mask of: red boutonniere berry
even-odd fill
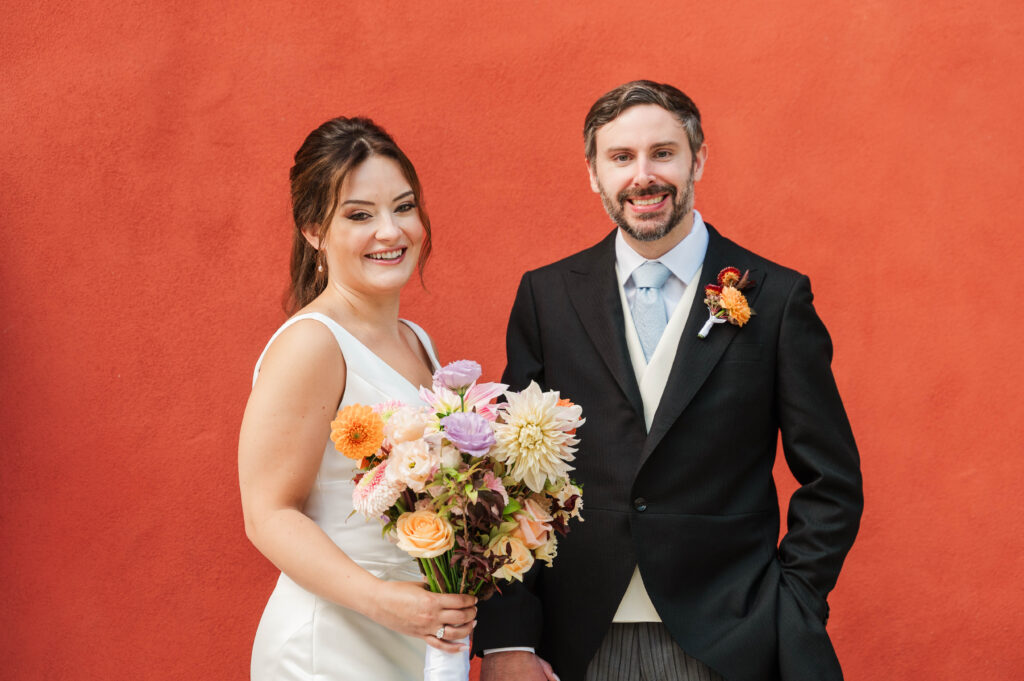
[[[749,278],[749,270],[742,273],[735,267],[725,267],[718,275],[717,283],[707,284],[704,289],[705,295],[704,301],[709,311],[709,318],[698,334],[698,338],[706,338],[710,330],[714,325],[728,322],[741,327],[747,323],[755,312],[751,309],[747,300],[742,291],[756,284]]]

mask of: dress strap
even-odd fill
[[[435,373],[440,367],[440,363],[436,355],[433,344],[429,336],[422,327],[415,323],[405,319],[399,320],[412,329],[417,336],[421,344],[427,352],[428,356],[432,363],[432,368]]]
[[[296,322],[306,319],[314,319],[322,323],[330,329],[344,355],[344,345],[342,339],[349,336],[348,332],[336,322],[328,316],[322,313],[316,312],[310,312],[295,316],[287,320],[272,336],[266,345],[259,358],[255,367],[252,381],[254,386],[257,377],[264,357],[269,348],[279,335]]]

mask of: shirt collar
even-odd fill
[[[702,264],[706,253],[708,242],[708,232],[699,211],[693,210],[693,225],[689,234],[678,244],[656,260],[669,268],[673,275],[688,286]],[[623,285],[629,280],[634,270],[647,260],[628,245],[619,228],[615,238],[615,251],[619,283]]]

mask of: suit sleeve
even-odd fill
[[[832,344],[827,330],[814,310],[809,279],[802,275],[790,292],[783,317],[779,341],[777,375],[779,419],[784,455],[790,470],[800,485],[789,501],[788,530],[779,546],[779,556],[785,582],[824,623],[828,616],[827,596],[836,583],[840,569],[857,533],[863,505],[862,479],[857,448],[831,369]]]
[[[539,319],[535,303],[531,273],[527,272],[522,279],[510,315],[506,337],[506,351],[507,363],[501,380],[510,386],[511,390],[516,391],[525,389],[534,380],[544,388],[544,375],[543,352],[541,347]]]
[[[478,604],[478,624],[473,637],[473,650],[475,655],[489,649],[515,647],[539,648],[543,620],[541,602],[536,593],[540,573],[539,564],[526,574],[523,583],[513,582],[501,585],[502,592]],[[543,386],[543,356],[541,351],[539,329],[530,276],[528,272],[522,279],[511,313],[507,333],[507,364],[502,379],[513,390],[522,390],[534,379]]]

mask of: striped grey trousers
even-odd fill
[[[724,681],[723,677],[681,650],[672,638],[662,622],[638,622],[634,623],[613,623],[587,669],[585,681]]]

